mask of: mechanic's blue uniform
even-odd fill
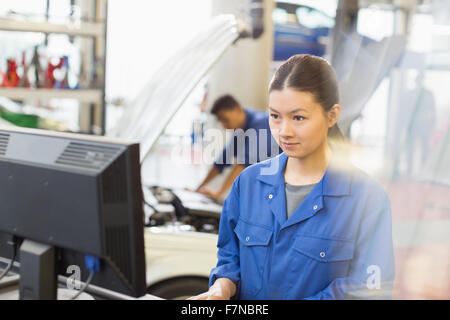
[[[287,220],[286,211],[284,170],[288,157],[283,153],[275,157],[248,167],[235,180],[231,191],[224,204],[218,238],[218,264],[210,273],[210,287],[217,278],[226,277],[238,285],[235,299],[307,299],[390,298],[394,276],[394,262],[391,224],[390,201],[381,186],[364,173],[347,163],[344,167],[339,165],[334,154],[325,175]],[[274,174],[270,174],[270,168],[276,169]]]
[[[237,158],[237,163],[247,166],[267,159],[277,155],[282,152],[275,140],[271,134],[269,125],[269,121],[267,112],[247,108],[243,108],[246,114],[246,119],[244,128],[235,130],[233,136],[227,144],[222,153],[215,161],[214,165],[221,173],[225,167],[233,164],[233,158]],[[238,142],[242,140],[242,144]],[[250,130],[248,129],[254,129],[255,131]]]

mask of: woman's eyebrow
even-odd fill
[[[296,109],[295,109],[289,112],[290,114],[295,113],[300,111],[307,112],[307,110],[303,108],[298,108]]]
[[[274,112],[279,113],[279,112],[271,107],[269,107],[270,110]]]
[[[298,108],[296,109],[295,109],[289,112],[289,114],[291,114],[301,111],[307,112],[309,111],[303,108]],[[270,110],[277,113],[281,113],[280,112],[276,110],[271,107],[269,107]]]

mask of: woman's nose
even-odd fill
[[[293,136],[293,133],[292,128],[289,122],[290,121],[283,121],[280,127],[279,134],[282,137],[289,137]]]

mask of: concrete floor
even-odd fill
[[[394,299],[450,299],[450,191],[449,187],[405,180],[385,186],[391,201],[393,224],[393,236],[396,264],[396,278],[393,295]]]

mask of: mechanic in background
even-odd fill
[[[195,191],[205,194],[215,199],[219,199],[228,189],[236,178],[244,168],[250,165],[267,159],[277,155],[282,152],[270,132],[268,113],[264,111],[259,111],[248,108],[243,108],[233,96],[229,95],[223,95],[214,102],[211,113],[215,115],[225,129],[230,129],[235,130],[233,136],[227,144],[222,153],[216,160],[206,177]],[[222,172],[224,168],[231,165],[234,167],[218,191],[213,191],[206,187],[208,183]],[[244,145],[240,144],[239,141],[244,141]],[[233,158],[237,158],[237,163],[235,162]]]

